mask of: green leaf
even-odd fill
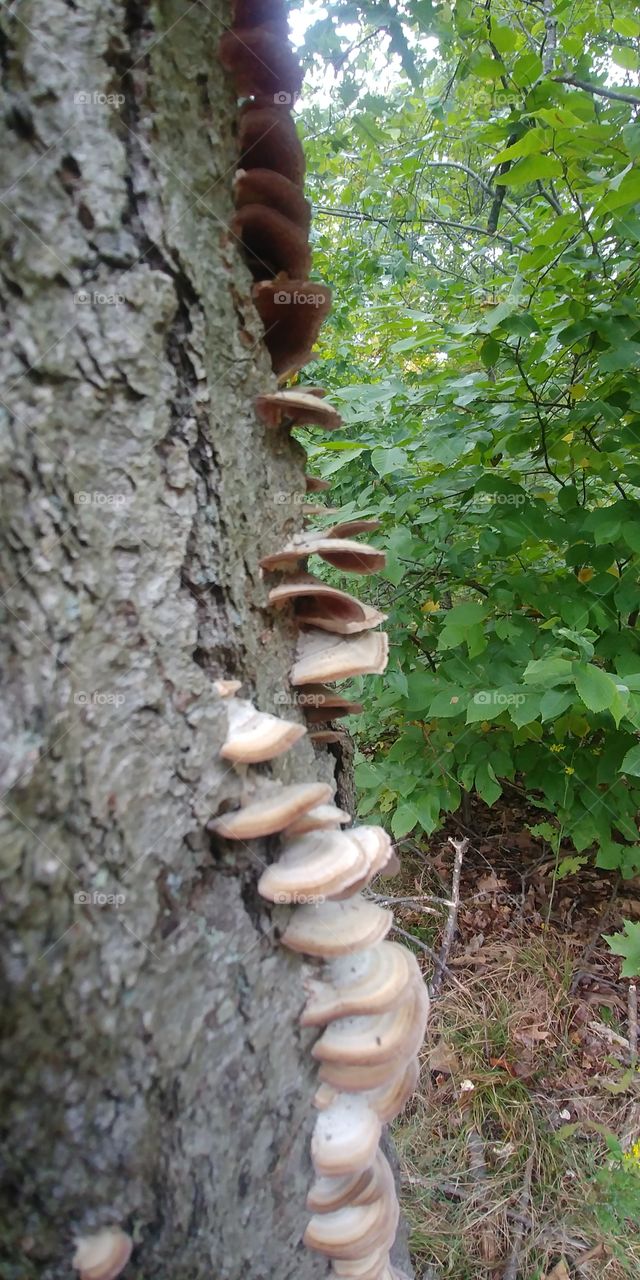
[[[406,466],[407,460],[407,456],[404,450],[399,448],[380,448],[373,451],[371,455],[371,462],[374,469],[379,476],[385,476]]]
[[[624,977],[632,978],[640,975],[640,921],[624,920],[624,930],[613,935],[604,935],[606,941],[615,955],[625,957],[620,973]]]
[[[391,821],[391,829],[394,836],[399,839],[405,836],[414,829],[418,821],[418,816],[415,810],[411,804],[406,803],[398,806],[395,811]]]
[[[488,805],[492,805],[499,797],[502,793],[502,789],[497,779],[494,771],[490,763],[484,761],[476,768],[475,783],[476,789],[481,797]]]
[[[633,776],[640,777],[640,743],[630,749],[625,755],[620,766],[620,771],[629,774]]]
[[[616,681],[610,674],[591,664],[576,664],[575,677],[575,688],[586,707],[593,712],[600,712],[610,708],[615,700],[617,691]]]
[[[562,174],[562,163],[554,156],[541,154],[528,156],[519,161],[506,173],[496,176],[495,185],[517,186],[523,184],[558,176]]]

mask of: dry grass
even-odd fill
[[[433,1008],[419,1093],[394,1130],[404,1172],[404,1207],[409,1223],[417,1276],[437,1280],[629,1280],[640,1277],[640,1157],[634,1160],[630,1148],[640,1137],[640,1078],[630,1070],[623,1051],[607,1039],[607,1030],[625,1036],[618,1003],[570,992],[580,948],[560,929],[528,928],[522,919],[501,922],[484,934],[480,949],[471,946],[463,912],[462,938],[450,960],[461,987],[447,981]],[[400,907],[401,924],[437,948],[438,920]],[[394,895],[416,893],[416,880],[393,886]],[[427,885],[421,872],[420,891],[442,892],[442,886]]]

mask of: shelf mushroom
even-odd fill
[[[342,424],[342,419],[338,412],[323,399],[304,390],[292,388],[258,396],[255,402],[256,412],[265,425],[272,428],[285,424],[289,426],[300,425],[312,426],[316,425],[328,430],[338,429]]]
[[[367,1168],[373,1162],[381,1134],[381,1123],[376,1114],[357,1097],[344,1095],[337,1098],[335,1102],[317,1117],[311,1143],[311,1157],[317,1173],[330,1175],[344,1175]]]
[[[264,569],[271,570],[295,568],[311,555],[319,555],[324,561],[345,572],[364,574],[371,574],[383,568],[386,562],[385,553],[377,548],[348,539],[341,539],[312,532],[307,532],[296,537],[279,551],[262,558],[260,564]]]
[[[255,277],[260,280],[266,277],[272,277],[283,271],[293,276],[306,276],[310,268],[311,255],[306,232],[284,214],[264,204],[248,204],[237,210],[231,221],[231,230],[241,240],[249,261],[250,268]]]
[[[72,1261],[73,1268],[79,1272],[80,1280],[115,1280],[129,1261],[133,1246],[133,1242],[130,1236],[118,1227],[107,1227],[91,1235],[76,1238],[76,1248]]]
[[[312,348],[317,339],[321,326],[331,307],[331,291],[326,285],[304,279],[290,279],[285,275],[271,281],[265,280],[254,285],[252,292],[253,301],[265,328],[264,340],[270,355],[273,371],[279,375],[292,374],[309,362],[312,357]],[[269,136],[259,134],[244,161],[246,165],[253,154],[264,164],[264,151],[269,148]],[[266,166],[277,168],[284,173],[285,155],[277,156],[278,162]],[[293,178],[295,167],[292,162],[286,175]],[[275,153],[275,141],[270,145]]]
[[[305,834],[313,830],[323,830],[337,828],[351,821],[351,815],[331,803],[317,806],[303,814],[284,830],[283,837],[287,839],[293,836]]]
[[[221,816],[207,823],[207,829],[228,840],[245,840],[270,835],[282,830],[301,814],[319,804],[323,804],[331,798],[333,788],[323,783],[309,783],[286,786],[273,785],[264,788],[261,797],[237,810]]]
[[[265,762],[287,751],[307,732],[303,725],[285,720],[267,713],[260,712],[249,702],[233,698],[227,703],[228,717],[228,734],[220,753],[224,759],[243,764]]]
[[[295,686],[342,679],[365,674],[382,674],[386,668],[388,660],[388,638],[385,632],[369,631],[346,637],[327,634],[323,631],[310,630],[300,635],[296,650],[296,660],[290,674],[291,683]]]
[[[293,912],[282,937],[283,944],[295,951],[322,958],[329,958],[350,953],[373,945],[383,939],[389,931],[393,920],[392,913],[358,895],[343,901],[301,906]]]
[[[311,219],[311,206],[304,197],[300,186],[272,169],[253,168],[249,170],[238,169],[235,175],[233,185],[233,196],[236,209],[242,209],[246,206],[258,204],[274,209],[284,215],[303,231],[308,232]]]
[[[421,978],[419,967],[412,953],[398,943],[383,941],[375,947],[332,960],[326,967],[326,971],[320,979],[309,979],[305,985],[309,996],[301,1017],[302,1026],[324,1026],[333,1020],[354,1015],[363,1015],[383,1012],[392,1007],[411,982]]]
[[[256,168],[273,170],[301,188],[305,169],[304,155],[291,113],[283,106],[275,105],[272,99],[261,98],[245,104],[239,115],[239,143],[241,155],[240,167],[248,171]],[[282,290],[282,283],[276,287]]]
[[[219,57],[225,69],[231,74],[238,96],[285,94],[290,100],[299,93],[302,82],[302,70],[279,23],[274,23],[275,30],[269,29],[271,25],[264,23],[258,27],[227,29],[221,37],[218,48]]]
[[[374,628],[387,619],[386,615],[348,593],[325,582],[311,574],[299,574],[295,578],[287,580],[269,591],[269,602],[277,607],[289,602],[293,603],[298,621],[303,624],[339,634],[347,635]]]

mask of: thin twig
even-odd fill
[[[469,839],[465,837],[460,840],[449,838],[448,842],[454,848],[455,854],[452,876],[451,897],[447,920],[443,935],[439,956],[440,965],[438,971],[434,975],[431,987],[432,996],[437,994],[442,982],[442,976],[446,969],[446,964],[456,930],[459,905],[460,883],[463,856],[469,848]]]
[[[463,992],[466,990],[463,985],[448,968],[446,965],[442,965],[439,957],[431,947],[410,933],[404,930],[394,923],[391,930],[407,941],[414,945],[428,956],[437,968],[442,968],[447,978]]]
[[[584,90],[589,93],[615,100],[626,102],[635,106],[640,106],[640,97],[632,94],[628,94],[617,90],[608,89],[602,86],[593,84],[574,76],[561,75],[552,77],[555,82],[561,83]]]
[[[443,906],[449,907],[453,906],[450,900],[431,895],[427,895],[400,897],[395,897],[388,895],[382,895],[370,894],[369,896],[375,901],[382,903],[385,902],[391,904],[408,904],[428,902]]]
[[[522,1220],[518,1217],[514,1222],[512,1251],[503,1275],[503,1280],[516,1280],[520,1269],[520,1263],[522,1244],[525,1231],[525,1219],[523,1215]],[[533,1150],[529,1156],[526,1164],[522,1188],[518,1198],[517,1207],[519,1213],[524,1214],[530,1199],[530,1194],[534,1155]]]
[[[635,1067],[637,1060],[638,1052],[638,1018],[637,985],[634,981],[629,984],[628,997],[628,1037],[630,1050],[631,1066]]]

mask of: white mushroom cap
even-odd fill
[[[381,674],[386,668],[388,657],[388,638],[384,632],[367,631],[357,635],[346,637],[332,636],[320,631],[310,631],[300,636],[296,651],[296,661],[290,673],[291,683],[295,686],[339,679],[364,674]]]
[[[238,763],[257,763],[269,760],[287,751],[307,732],[303,725],[285,720],[270,714],[257,711],[250,702],[233,698],[227,703],[228,715],[228,735],[220,753],[223,758]]]
[[[261,798],[252,803],[209,822],[206,827],[222,837],[232,840],[244,840],[269,835],[282,830],[303,812],[329,800],[332,794],[332,787],[322,782],[284,786],[274,785],[265,790]]]
[[[330,1275],[338,1277],[342,1280],[388,1280],[388,1276],[393,1280],[393,1272],[389,1270],[389,1246],[383,1247],[374,1250],[366,1257],[358,1261],[335,1260]]]
[[[354,1019],[356,1026],[352,1027],[353,1037],[350,1044],[344,1044],[342,1060],[336,1056],[322,1061],[319,1073],[320,1080],[342,1091],[360,1094],[386,1086],[416,1054],[424,1038],[429,1006],[429,1000],[425,985],[421,983],[413,985],[413,1004],[407,999],[409,1012],[408,1027],[405,1023],[405,1037],[401,1039],[402,1024],[386,1025],[384,1029],[387,1036],[382,1052],[388,1047],[390,1034],[398,1035],[394,1056],[390,1058],[380,1056],[379,1052],[372,1054],[370,1059],[356,1064],[349,1060],[354,1054],[359,1056],[371,1028],[363,1025],[365,1019]],[[345,1020],[330,1024],[328,1031],[332,1032],[343,1024]],[[336,1043],[335,1036],[328,1050],[335,1055]],[[316,1053],[319,1040],[312,1051],[315,1056],[320,1056],[326,1049]],[[320,1040],[328,1035],[326,1030]]]
[[[387,864],[393,853],[393,848],[391,838],[381,826],[364,826],[354,827],[350,833],[368,854],[371,870],[371,879],[380,873]]]
[[[117,1227],[107,1227],[94,1234],[76,1238],[76,1249],[72,1262],[72,1267],[80,1273],[80,1280],[114,1280],[126,1266],[132,1252],[133,1242],[130,1236]]]
[[[360,876],[367,863],[367,856],[359,845],[345,833],[332,829],[308,832],[289,841],[279,860],[264,871],[258,883],[258,889],[261,896],[275,902],[305,902],[311,899],[322,899],[344,890]]]
[[[361,1172],[339,1176],[330,1176],[322,1175],[315,1180],[308,1194],[306,1203],[308,1209],[316,1213],[324,1213],[333,1211],[348,1203],[352,1203],[356,1195],[364,1190],[374,1178],[374,1165]],[[332,1091],[331,1102],[335,1096]]]
[[[313,1215],[302,1239],[306,1246],[333,1258],[350,1259],[365,1257],[371,1252],[371,1240],[380,1230],[383,1223],[386,1228],[387,1216],[387,1207],[381,1198],[370,1204],[354,1206],[348,1205],[334,1211]]]
[[[387,1082],[376,1089],[365,1091],[360,1095],[375,1112],[383,1123],[388,1123],[402,1111],[416,1089],[420,1073],[419,1057],[413,1056],[408,1063],[402,1065],[400,1071]],[[314,1098],[314,1105],[320,1110],[326,1109],[339,1095],[339,1091],[327,1083],[321,1083]],[[349,1202],[356,1203],[355,1196]]]
[[[377,1116],[357,1097],[342,1095],[328,1108],[319,1115],[316,1121],[311,1142],[311,1157],[317,1173],[336,1176],[363,1170],[370,1166],[374,1158],[381,1135],[381,1125]]]
[[[317,554],[328,563],[345,572],[368,574],[376,572],[384,567],[386,560],[384,552],[366,544],[361,544],[352,540],[324,537],[314,533],[305,533],[287,544],[280,551],[262,558],[260,562],[262,568],[268,571],[293,567],[311,555]]]
[[[385,937],[391,927],[393,920],[392,913],[363,898],[358,894],[342,902],[328,901],[318,905],[307,905],[300,907],[292,914],[281,940],[284,945],[297,952],[324,958],[344,955],[374,945]]]
[[[312,1048],[312,1056],[321,1061],[357,1066],[365,1066],[383,1062],[392,1063],[388,1074],[392,1076],[397,1070],[398,1057],[407,1058],[415,1053],[422,1042],[424,1031],[415,1021],[417,1012],[415,989],[413,981],[397,1000],[393,1008],[379,1014],[345,1017],[329,1024]]]
[[[413,981],[422,977],[413,953],[396,942],[383,941],[375,947],[336,959],[327,964],[324,979],[309,979],[305,984],[309,997],[301,1018],[302,1026],[322,1026],[335,1019],[356,1015],[376,1014],[389,1009]]]
[[[287,827],[283,833],[284,838],[287,839],[296,835],[301,835],[313,830],[321,830],[337,828],[351,821],[351,815],[332,804],[319,805],[308,811]]]

